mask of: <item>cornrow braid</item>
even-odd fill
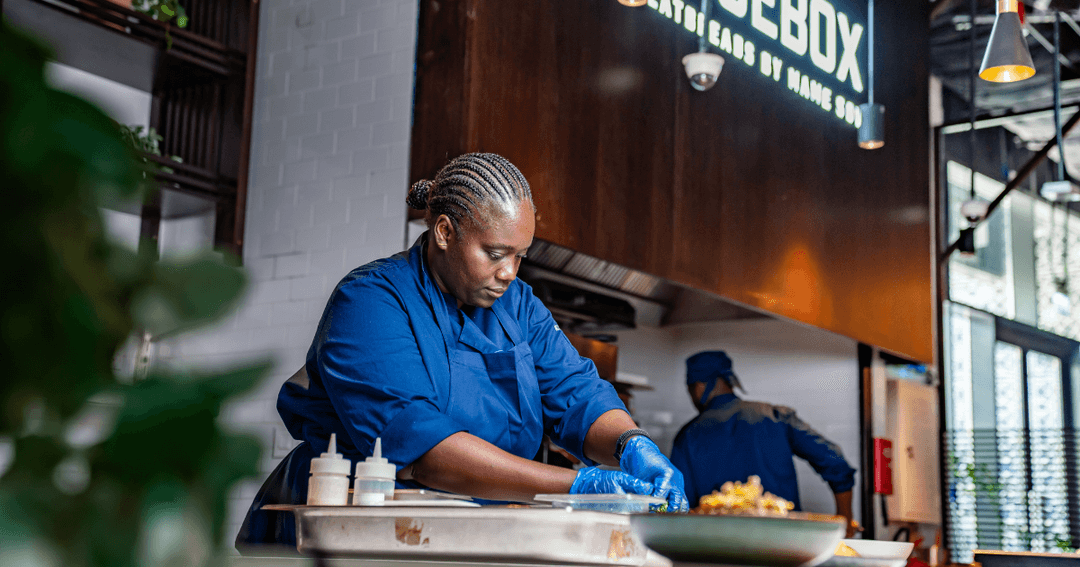
[[[429,225],[441,215],[446,214],[456,230],[462,231],[462,220],[467,218],[478,226],[483,226],[485,220],[482,216],[496,211],[512,216],[521,202],[527,202],[534,208],[530,188],[525,178],[515,166],[503,157],[493,153],[468,153],[453,159],[439,171],[432,181],[422,180],[414,184],[405,200],[412,209],[427,210],[427,221]]]

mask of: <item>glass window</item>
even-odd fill
[[[946,334],[948,341],[945,382],[948,466],[948,530],[953,561],[970,563],[974,549],[999,549],[1016,551],[1061,552],[1072,548],[1070,516],[1080,514],[1080,503],[1069,500],[1069,455],[1073,454],[1071,429],[1066,429],[1066,385],[1069,379],[1061,357],[1036,350],[1046,343],[1045,334],[1015,330],[1023,326],[1012,323],[1002,328],[1001,320],[953,303],[947,303]],[[992,358],[989,368],[981,361]],[[1023,338],[1009,338],[1019,333]]]
[[[949,258],[949,299],[1000,316],[1012,319],[1015,315],[1014,287],[1012,281],[1012,250],[1010,216],[1011,196],[1006,198],[993,214],[975,230],[976,253],[970,256],[957,253]],[[951,160],[947,165],[947,173],[949,200],[950,242],[958,237],[961,228],[967,226],[967,221],[959,214],[962,203],[970,198],[971,169]],[[994,199],[1004,188],[1003,184],[980,174],[975,174],[975,194],[988,201]]]

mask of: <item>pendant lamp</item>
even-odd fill
[[[1019,0],[997,0],[997,14],[979,73],[982,79],[993,82],[1016,82],[1030,78],[1036,73],[1023,33],[1023,27],[1019,14]]]
[[[618,0],[619,3],[625,6],[634,7],[639,7],[645,5],[647,2],[647,0]]]
[[[859,106],[862,117],[862,122],[858,130],[858,144],[860,148],[870,150],[884,147],[884,119],[885,107],[881,104],[874,103],[874,0],[868,1],[868,102]]]
[[[1060,59],[1060,25],[1061,17],[1060,12],[1056,12],[1053,31],[1054,46],[1053,91],[1054,117],[1056,144],[1058,151],[1058,157],[1056,171],[1056,180],[1044,183],[1040,190],[1040,194],[1046,199],[1056,202],[1073,202],[1080,201],[1080,187],[1073,183],[1066,174],[1064,159],[1065,155],[1061,122],[1061,102],[1060,98],[1061,90]]]

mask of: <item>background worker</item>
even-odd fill
[[[829,485],[834,495],[837,514],[847,517],[850,537],[856,527],[852,520],[852,493],[855,471],[845,459],[839,446],[826,439],[797,417],[793,409],[760,402],[743,401],[734,392],[734,388],[743,389],[732,369],[732,360],[722,351],[704,351],[687,358],[686,376],[688,392],[700,414],[684,426],[675,439],[670,461],[684,474],[686,494],[691,506],[695,506],[701,497],[717,490],[727,481],[746,481],[752,475],[759,476],[765,490],[794,503],[795,510],[801,509],[793,455],[805,459]]]

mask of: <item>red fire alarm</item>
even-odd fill
[[[884,438],[874,438],[874,489],[876,493],[891,495],[893,492],[892,457],[892,441]]]

